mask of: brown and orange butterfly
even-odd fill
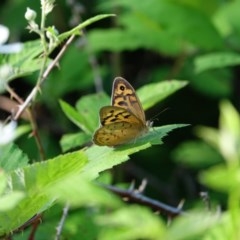
[[[105,106],[100,109],[100,122],[101,126],[95,131],[93,138],[94,143],[100,146],[115,146],[124,144],[130,142],[134,140],[148,131],[150,123],[146,122],[145,115],[142,106],[136,93],[134,89],[128,81],[120,77],[114,79],[112,90],[112,98],[111,102],[112,106]]]

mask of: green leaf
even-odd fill
[[[238,54],[234,52],[220,52],[218,53],[213,53],[200,56],[196,58],[194,62],[195,66],[195,70],[197,74],[198,73],[211,69],[221,68],[230,66],[239,65],[240,63],[240,54]]]
[[[61,147],[63,152],[65,152],[73,148],[75,148],[81,146],[86,143],[86,142],[91,140],[91,137],[88,135],[82,132],[78,133],[72,134],[66,134],[61,138],[60,143]]]
[[[219,122],[220,127],[219,136],[219,145],[221,153],[222,153],[226,160],[238,163],[240,158],[240,148],[239,150],[240,142],[240,115],[237,111],[232,105],[229,101],[225,100],[220,103],[220,118]]]
[[[1,213],[2,212],[6,212],[10,210],[16,206],[19,202],[20,201],[24,198],[25,194],[23,192],[19,191],[15,191],[8,193],[10,194],[5,194],[4,190],[5,191],[7,187],[7,176],[2,170],[0,173],[0,215]]]
[[[96,178],[99,174],[101,172],[112,167],[121,163],[129,159],[129,155],[148,148],[152,145],[157,144],[162,144],[162,138],[166,136],[171,131],[174,129],[187,126],[186,124],[175,124],[169,125],[159,127],[155,127],[151,129],[148,133],[141,137],[135,140],[131,143],[115,147],[116,148],[99,146],[94,145],[86,150],[86,154],[88,155],[89,162],[86,166],[84,176],[86,173],[86,177],[90,177],[90,179]]]
[[[223,159],[219,152],[214,148],[203,142],[197,141],[186,141],[178,146],[174,151],[172,155],[173,155],[174,160],[177,162],[195,169],[204,168],[204,169],[213,165],[217,163],[223,162]]]
[[[239,196],[240,195],[240,191],[239,187],[240,181],[239,182],[240,176],[240,172],[238,168],[232,169],[228,168],[224,165],[220,165],[213,167],[206,171],[201,173],[200,176],[200,181],[204,184],[213,189],[223,192],[228,193],[228,194],[233,192],[234,191],[235,196]]]
[[[54,101],[55,104],[55,100],[73,91],[81,91],[92,86],[93,82],[93,75],[91,71],[91,67],[89,64],[88,54],[83,48],[83,51],[76,51],[76,45],[70,45],[65,53],[63,58],[61,59],[60,68],[59,70],[53,71],[51,73],[48,77],[48,81],[46,81],[44,85],[44,90],[45,94],[44,96],[48,105],[50,101]],[[53,97],[49,99],[49,93]],[[72,62],[80,64],[73,64]]]
[[[40,40],[33,40],[35,41],[30,41],[23,44],[22,43],[22,48],[20,52],[12,54],[7,55],[3,55],[3,58],[1,60],[0,65],[7,64],[11,66],[12,68],[12,74],[8,77],[7,81],[10,81],[16,78],[20,77],[25,76],[38,70],[41,68],[41,59],[39,58],[38,57],[43,50]]]
[[[101,216],[97,217],[97,221],[102,227],[99,238],[101,240],[108,240],[115,239],[113,240],[132,239],[165,239],[164,236],[166,229],[163,223],[158,216],[153,214],[150,210],[139,206],[127,206],[111,213],[105,214]]]
[[[168,231],[164,237],[165,240],[183,240],[204,239],[203,237],[206,233],[207,231],[211,230],[211,228],[217,224],[219,220],[219,218],[218,214],[212,214],[212,213],[208,211],[201,210],[201,212],[190,212],[186,215],[179,217],[173,221]],[[183,231],[183,229],[188,229],[188,231]]]
[[[170,37],[160,30],[158,33],[155,29],[154,34],[154,38],[152,37],[153,31],[152,29],[147,29],[147,28],[142,31],[136,32],[132,32],[129,30],[116,29],[102,30],[94,30],[90,31],[88,35],[88,39],[93,51],[97,52],[100,51],[107,51],[120,52],[124,50],[128,50],[132,51],[141,48],[145,48],[160,51],[166,54],[172,55],[176,55],[180,50],[180,43],[173,39],[171,35]],[[138,21],[139,28],[143,25]],[[173,42],[170,46],[169,41]],[[132,23],[132,19],[128,19]],[[137,25],[133,24],[135,26]]]
[[[234,219],[232,214],[231,211],[223,211],[219,217],[218,224],[215,224],[217,225],[211,227],[210,231],[207,232],[204,239],[213,239],[224,240],[228,239],[231,240],[235,240],[237,237],[239,233],[239,230],[237,226],[239,226],[239,220],[240,214],[239,210],[235,211],[234,210],[235,219]],[[236,218],[237,222],[234,222]]]
[[[5,173],[6,172],[0,171],[0,194],[2,194],[6,187],[7,183],[7,177]]]
[[[212,22],[213,20],[196,8],[178,1],[158,0],[140,1],[134,0],[130,1],[124,0],[119,0],[112,2],[108,1],[103,4],[109,9],[109,6],[126,10],[119,13],[118,20],[121,30],[113,30],[97,31],[93,30],[89,37],[91,44],[95,50],[131,50],[139,48],[146,48],[161,52],[168,55],[175,55],[179,54],[184,50],[188,52],[193,47],[201,48],[205,50],[210,50],[223,47],[223,41]],[[208,36],[207,38],[202,36]]]
[[[137,89],[137,93],[145,110],[151,107],[169,96],[178,90],[182,88],[187,85],[187,81],[168,80],[170,81],[164,81],[162,82],[149,84],[144,86],[138,90]]]
[[[99,124],[99,111],[102,106],[110,105],[110,98],[104,93],[99,93],[97,94],[93,94],[84,96],[76,103],[76,107],[78,111],[81,115],[84,120],[84,124],[88,127],[87,128],[91,134],[92,133],[96,130],[96,126],[100,125]]]
[[[87,128],[87,124],[86,119],[84,119],[83,115],[80,114],[77,110],[67,103],[62,100],[60,100],[60,105],[63,111],[68,118],[75,124],[85,132],[85,133],[90,134],[90,130]]]
[[[240,142],[240,138],[239,134],[240,130],[240,115],[228,101],[222,101],[220,105],[220,126],[219,130],[211,128],[205,127],[197,127],[197,133],[200,137],[213,146],[217,148],[227,161],[234,162],[238,162],[240,157],[240,152],[239,148]]]
[[[53,198],[57,198],[57,201],[63,204],[68,203],[72,207],[77,207],[90,205],[92,207],[93,205],[104,206],[113,208],[120,207],[124,203],[114,195],[98,186],[88,181],[78,174],[75,174],[53,184],[47,189],[47,193]]]
[[[29,160],[28,158],[16,145],[12,144],[6,144],[8,145],[1,146],[0,149],[1,156],[0,159],[0,167],[6,171],[7,172],[26,166]]]
[[[30,165],[12,172],[8,177],[8,188],[2,198],[11,198],[11,194],[19,191],[25,194],[25,196],[22,200],[20,197],[12,196],[15,200],[17,199],[18,201],[14,208],[4,212],[4,214],[0,212],[0,236],[7,233],[11,232],[20,226],[34,215],[50,207],[55,198],[48,195],[48,190],[51,185],[63,180],[65,178],[81,172],[87,161],[86,155],[81,150],[73,153],[63,155],[47,161]]]
[[[74,35],[79,35],[81,34],[80,30],[81,30],[93,23],[100,20],[105,18],[117,16],[114,14],[101,14],[96,16],[95,16],[86,20],[75,27],[69,31],[67,32],[62,33],[64,34],[59,35],[59,40],[62,41],[69,37],[69,36]]]
[[[92,134],[96,128],[98,124],[99,120],[98,119],[98,113],[100,108],[105,105],[109,105],[110,100],[108,96],[104,93],[98,93],[100,94],[95,94],[87,95],[83,97],[77,102],[76,106],[76,110],[71,106],[67,103],[61,100],[60,105],[66,116],[75,124],[80,128],[87,134]]]
[[[5,196],[1,196],[0,201],[0,212],[4,212],[2,213],[9,211],[17,206],[19,203],[25,196],[24,192],[18,191],[14,191]]]
[[[211,97],[218,98],[223,98],[230,97],[233,92],[233,87],[232,74],[230,70],[228,69],[214,69],[216,70],[206,71],[202,72],[198,74],[192,73],[191,80],[191,84],[200,92]]]
[[[77,111],[72,107],[66,103],[60,100],[60,104],[64,112],[68,118],[83,130],[87,134],[73,135],[66,137],[62,141],[62,147],[64,147],[64,150],[70,149],[79,145],[87,142],[92,139],[92,134],[96,129],[99,124],[99,109],[103,106],[109,105],[110,100],[108,96],[103,93],[96,94],[88,95],[83,97],[78,101],[76,105]],[[184,81],[170,80],[172,81],[164,81],[164,82],[148,84],[137,91],[141,101],[144,109],[146,109],[152,106],[158,102],[164,99],[178,90],[185,86],[188,83]]]

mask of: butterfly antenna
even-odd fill
[[[160,120],[156,117],[158,116],[164,112],[170,109],[171,108],[166,108],[164,109],[160,112],[155,115],[155,116],[150,119],[150,122],[154,122],[156,120]]]

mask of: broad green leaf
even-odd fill
[[[203,142],[199,141],[186,141],[178,146],[174,151],[172,154],[175,161],[190,167],[193,168],[197,169],[209,167],[217,163],[223,162],[223,159],[219,152],[214,148]]]
[[[211,69],[220,68],[231,66],[238,65],[240,64],[240,54],[238,54],[234,52],[219,52],[217,53],[213,53],[200,56],[197,57],[194,62],[195,66],[195,70],[197,74],[198,73]]]
[[[219,134],[218,130],[210,127],[199,126],[195,128],[195,132],[197,136],[201,138],[210,145],[218,149],[219,138]]]
[[[93,45],[93,49],[95,43],[99,51],[102,47],[102,50],[126,50],[126,49],[130,50],[138,48],[146,48],[155,50],[165,53],[163,54],[173,55],[180,54],[183,50],[187,52],[194,47],[210,50],[223,47],[223,41],[220,35],[215,28],[210,18],[200,10],[184,3],[165,0],[160,1],[158,0],[140,1],[134,0],[130,1],[124,0],[120,0],[112,2],[106,1],[103,3],[105,9],[110,7],[124,9],[118,16],[118,21],[123,30],[121,31],[111,31],[113,30],[92,33],[96,36],[90,34],[90,41]],[[208,36],[207,38],[202,36]],[[106,44],[108,41],[108,47]]]
[[[104,93],[97,93],[99,94],[95,94],[87,95],[83,97],[76,103],[76,107],[78,111],[82,116],[84,119],[85,123],[87,127],[91,133],[95,131],[97,126],[99,125],[99,111],[102,106],[110,105],[110,98]]]
[[[7,172],[26,166],[29,160],[27,156],[14,144],[8,144],[4,146],[1,146],[0,149],[0,167],[6,171]]]
[[[90,134],[90,132],[88,128],[87,127],[87,123],[85,118],[84,120],[84,116],[80,114],[77,110],[67,103],[62,100],[60,100],[60,105],[63,111],[68,118],[75,124],[85,132],[85,133]]]
[[[0,171],[0,195],[3,193],[6,187],[7,183],[7,177],[5,173],[6,172]]]
[[[25,76],[40,69],[41,67],[41,58],[38,57],[43,50],[40,40],[33,40],[35,41],[30,41],[23,44],[22,47],[21,51],[17,53],[7,55],[3,55],[3,58],[1,60],[0,65],[7,64],[12,67],[12,74],[8,77],[7,81],[10,81],[18,77]]]
[[[27,167],[23,168],[24,176],[25,184],[19,187],[21,188],[24,186],[28,192],[33,192],[37,191],[36,186],[39,188],[43,188],[56,181],[74,173],[80,173],[87,162],[87,157],[84,152],[79,150],[75,152],[57,156],[57,157],[44,162],[36,163]],[[16,180],[20,180],[22,176],[19,176],[19,171],[12,174],[13,183],[17,183]]]
[[[4,212],[4,214],[0,212],[0,235],[8,233],[19,227],[25,222],[36,214],[41,212],[50,207],[55,197],[48,195],[48,190],[51,185],[55,184],[59,181],[61,181],[65,178],[81,172],[87,161],[86,155],[81,151],[77,151],[77,152],[66,154],[44,162],[36,163],[14,171],[8,177],[8,190],[2,197],[10,197],[12,193],[19,191],[26,195],[22,200],[19,196],[17,204],[15,201],[16,206],[9,210]]]
[[[219,121],[220,121],[220,129],[226,130],[230,133],[236,138],[239,137],[240,129],[240,114],[228,100],[225,100],[220,103],[220,109],[221,113]]]
[[[76,174],[57,182],[52,185],[47,189],[47,193],[53,198],[57,198],[57,201],[63,203],[63,204],[68,203],[72,207],[76,207],[90,205],[90,206],[97,205],[105,206],[113,208],[118,207],[124,204],[116,196],[96,185],[88,181],[79,175],[80,174],[76,175]]]
[[[239,150],[240,143],[240,115],[237,111],[229,101],[225,100],[220,103],[220,116],[219,123],[220,127],[219,136],[219,145],[221,153],[222,153],[226,160],[233,162],[234,160],[237,164],[238,163],[240,158],[240,148]]]
[[[66,134],[61,138],[60,143],[61,147],[63,152],[65,152],[73,148],[79,147],[83,145],[87,142],[91,140],[91,136],[88,135],[83,132],[79,132],[81,133],[70,134]]]
[[[77,103],[76,105],[76,109],[75,109],[71,106],[65,102],[61,100],[60,105],[66,116],[75,124],[79,127],[87,134],[92,134],[95,130],[99,122],[98,115],[99,110],[102,106],[107,105],[109,105],[110,100],[109,99],[106,94],[102,93],[98,93],[100,94],[93,94],[82,97]]]
[[[137,90],[137,93],[145,110],[153,106],[157,103],[161,101],[180,89],[187,85],[187,81],[168,80],[170,81],[165,81],[161,82],[148,84]]]
[[[208,211],[201,210],[201,212],[190,212],[187,214],[180,217],[179,217],[173,221],[164,237],[165,240],[186,240],[203,239],[202,237],[214,226],[219,222],[219,217],[217,213],[212,213]],[[187,231],[185,230],[185,231],[182,229],[188,229]]]
[[[25,196],[25,193],[20,191],[14,191],[4,196],[1,196],[0,199],[0,212],[6,212],[16,207],[19,203]]]
[[[230,211],[226,211],[222,212],[218,219],[218,223],[215,225],[211,227],[210,231],[206,232],[205,236],[204,236],[203,240],[213,239],[224,240],[228,239],[229,240],[234,240],[238,238],[237,236],[239,236],[239,227],[238,229],[239,224],[240,214],[239,209],[235,211],[234,210],[235,220],[233,217]],[[236,221],[236,222],[233,221],[237,220]]]
[[[103,240],[107,240],[116,239],[114,240],[131,239],[164,239],[166,228],[161,220],[157,215],[153,215],[150,210],[139,206],[127,206],[111,213],[108,213],[101,216],[97,217],[97,221],[102,227],[99,238],[98,239]]]
[[[240,132],[240,117],[238,113],[230,103],[226,101],[222,101],[220,105],[220,117],[219,130],[207,127],[197,127],[197,133],[200,137],[213,146],[217,148],[227,161],[233,162],[234,161],[239,162],[240,153],[239,149],[240,141],[239,130]]]
[[[89,42],[92,48],[92,50],[96,52],[101,51],[109,51],[120,52],[124,50],[130,50],[130,51],[142,48],[152,49],[158,51],[171,55],[176,55],[180,50],[180,42],[177,41],[171,36],[166,35],[165,33],[159,30],[159,33],[155,28],[154,35],[154,39],[152,36],[154,30],[145,28],[144,33],[142,30],[136,33],[129,30],[116,29],[102,30],[93,30],[89,32],[88,36]],[[169,41],[173,41],[172,45],[169,44]],[[139,27],[142,26],[138,21]],[[137,24],[132,24],[135,26]]]
[[[130,155],[132,154],[150,147],[151,145],[158,144],[162,144],[162,138],[166,136],[171,131],[174,129],[183,127],[188,126],[185,124],[174,124],[172,125],[168,125],[160,127],[153,127],[148,133],[141,137],[135,140],[131,143],[115,147],[116,148],[101,146],[97,146],[95,145],[85,151],[88,157],[89,162],[86,166],[84,173],[84,176],[86,173],[86,177],[90,177],[90,179],[95,178],[99,175],[99,173],[103,171],[128,160]]]
[[[211,188],[219,191],[224,192],[229,194],[233,191],[235,191],[236,195],[234,196],[239,196],[240,194],[239,183],[240,185],[240,173],[239,169],[235,168],[229,168],[225,165],[219,165],[214,167],[213,167],[204,172],[203,171],[200,175],[200,181],[204,184]]]

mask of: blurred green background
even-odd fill
[[[223,99],[229,99],[239,110],[240,98],[239,70],[240,30],[240,1],[214,0],[207,1],[195,0],[116,0],[66,1],[60,0],[55,2],[55,7],[47,20],[48,25],[54,25],[60,33],[68,30],[80,22],[98,14],[107,13],[115,13],[117,17],[105,19],[93,24],[85,29],[84,36],[75,40],[68,49],[59,63],[59,67],[53,70],[44,84],[35,104],[35,112],[46,154],[48,158],[58,155],[61,151],[59,142],[63,134],[81,131],[69,121],[60,109],[58,100],[63,99],[73,106],[80,97],[101,90],[101,85],[106,93],[111,94],[112,80],[117,76],[121,76],[127,79],[136,89],[148,83],[174,79],[188,81],[189,85],[146,112],[147,119],[153,120],[155,126],[177,123],[187,123],[191,126],[174,131],[164,139],[164,145],[156,146],[131,156],[131,160],[113,169],[113,183],[130,182],[134,179],[139,184],[144,177],[149,181],[145,194],[151,197],[176,206],[182,199],[186,199],[187,208],[199,198],[199,192],[207,190],[197,180],[198,172],[224,160],[218,151],[200,140],[196,135],[195,127],[203,125],[217,128],[219,119],[219,102]],[[9,43],[16,42],[23,42],[37,38],[26,29],[27,21],[23,18],[27,7],[33,8],[40,16],[40,1],[13,0],[5,0],[0,2],[0,22],[10,29]],[[10,84],[22,98],[26,98],[36,81],[36,74],[14,80]],[[18,144],[33,161],[39,159],[34,139],[23,136],[18,140]],[[212,201],[216,200],[225,206],[225,195],[211,192]],[[1,121],[6,117],[6,113],[1,111],[0,115]],[[56,55],[55,51],[52,56]]]

